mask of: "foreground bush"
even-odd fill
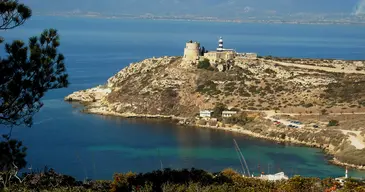
[[[64,175],[57,173],[52,169],[45,168],[42,172],[36,173],[24,174],[21,183],[17,180],[13,180],[10,186],[6,188],[0,185],[0,191],[11,192],[17,192],[15,191],[24,192],[42,191],[46,192],[50,191],[59,192],[78,192],[91,191],[106,192],[110,191],[111,181],[88,181],[84,182],[76,181],[76,179],[70,176]]]
[[[123,174],[114,174],[114,181],[94,181],[84,182],[76,181],[74,178],[56,173],[52,170],[48,170],[41,173],[34,174],[30,174],[24,178],[24,183],[12,183],[11,187],[6,189],[0,189],[0,191],[10,192],[39,192],[104,192],[108,191],[115,192],[205,192],[297,192],[330,192],[334,191],[339,192],[365,192],[365,185],[363,181],[348,179],[343,187],[333,179],[307,178],[296,176],[286,181],[272,182],[253,178],[241,177],[243,176],[230,168],[218,173],[210,173],[202,170],[192,169],[176,170],[166,169],[162,171],[156,171],[145,173],[136,174],[131,172]]]
[[[320,192],[327,191],[329,192],[334,190],[346,192],[355,191],[365,191],[365,186],[364,182],[349,182],[341,189],[341,185],[333,179],[326,179],[322,180],[318,178],[307,178],[296,176],[286,181],[273,182],[252,178],[246,178],[231,169],[226,169],[219,173],[209,173],[202,170],[198,170],[194,169],[177,171],[177,170],[166,169],[163,171],[155,171],[150,173],[142,174],[127,173],[127,174],[114,174],[114,180],[111,186],[111,191],[114,192],[137,191],[152,192],[219,192],[244,192],[248,191],[257,192],[263,191],[268,192]]]

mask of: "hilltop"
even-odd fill
[[[158,117],[179,119],[181,123],[190,125],[234,131],[276,141],[297,143],[322,148],[329,153],[335,156],[335,163],[358,168],[365,168],[365,128],[363,123],[365,119],[365,62],[324,59],[300,59],[267,57],[247,58],[238,56],[229,60],[210,61],[203,57],[193,62],[183,57],[171,57],[151,58],[131,64],[110,78],[106,84],[93,88],[76,92],[66,97],[65,100],[81,102],[87,106],[84,112],[125,117]],[[239,115],[231,118],[199,118],[199,111],[207,109],[215,109],[218,105],[225,106],[225,109],[239,111]],[[301,121],[301,125],[296,128],[289,127],[293,120]]]

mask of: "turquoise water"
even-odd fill
[[[28,148],[28,162],[34,168],[41,168],[46,165],[66,174],[72,175],[78,178],[111,179],[113,173],[130,171],[141,172],[154,170],[162,167],[179,168],[189,168],[194,167],[216,172],[229,166],[240,171],[240,163],[234,148],[233,139],[237,140],[252,172],[257,173],[263,171],[272,173],[283,170],[289,175],[296,174],[325,177],[330,176],[342,176],[345,169],[327,164],[327,157],[318,149],[278,144],[267,141],[250,138],[242,135],[222,131],[184,127],[178,127],[168,122],[124,119],[79,113],[80,106],[64,102],[63,98],[74,91],[88,88],[105,83],[108,78],[130,63],[153,56],[174,55],[182,55],[184,44],[187,40],[198,40],[208,49],[215,49],[218,36],[223,36],[226,48],[234,48],[240,51],[257,52],[262,55],[274,55],[278,56],[353,59],[365,59],[365,26],[317,25],[278,25],[195,22],[135,20],[114,20],[85,18],[35,17],[24,26],[1,34],[8,40],[19,38],[26,39],[30,36],[39,34],[44,28],[51,27],[57,28],[61,35],[61,51],[65,54],[71,84],[69,88],[49,92],[43,100],[45,104],[41,111],[37,114],[32,128],[14,128],[13,137],[21,139]],[[350,175],[360,177],[365,176],[365,172],[350,171]],[[0,132],[5,132],[9,129],[3,128]]]

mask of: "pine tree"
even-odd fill
[[[32,126],[32,117],[43,105],[40,100],[48,90],[65,87],[69,84],[64,63],[64,56],[57,51],[58,46],[60,45],[58,32],[54,29],[47,29],[38,37],[31,37],[28,44],[18,40],[14,41],[10,44],[5,45],[6,54],[5,58],[0,58],[0,123],[11,126],[25,124],[23,125]],[[0,30],[5,30],[12,29],[21,25],[31,16],[32,12],[28,7],[13,0],[4,0],[0,2],[0,13],[3,19],[0,22]],[[0,42],[3,42],[3,37]]]
[[[57,30],[53,29],[47,29],[38,37],[30,37],[28,44],[16,39],[10,44],[5,44],[6,55],[0,59],[0,124],[12,127],[19,125],[32,126],[32,118],[37,111],[43,106],[41,99],[48,90],[67,87],[68,83],[68,76],[66,72],[64,61],[64,56],[56,51],[60,44]],[[0,141],[0,188],[9,186],[12,178],[17,178],[18,170],[24,168],[26,164],[25,158],[26,154],[26,150],[21,141],[10,138],[11,132],[3,137],[4,141]],[[9,30],[21,25],[31,17],[32,13],[31,9],[15,0],[0,0],[0,30]],[[0,37],[0,44],[4,42],[4,38]]]

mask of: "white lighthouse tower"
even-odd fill
[[[218,44],[219,42],[217,50],[218,52],[222,52],[224,50],[223,45],[223,41],[222,37],[221,36],[219,40]]]

